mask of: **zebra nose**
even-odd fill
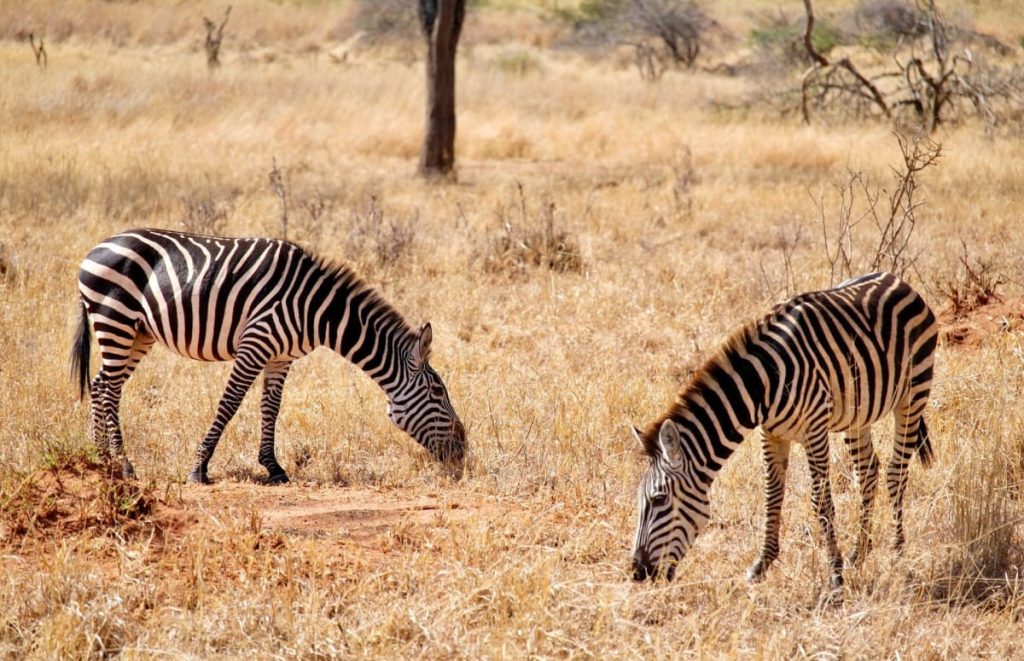
[[[646,551],[642,549],[638,549],[634,554],[633,561],[633,581],[643,581],[649,577],[653,578],[654,574],[650,559]]]

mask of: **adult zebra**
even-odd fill
[[[78,280],[83,309],[72,353],[72,371],[77,374],[81,397],[89,381],[90,323],[99,343],[102,367],[90,385],[93,437],[102,456],[121,461],[125,477],[135,474],[124,452],[118,413],[123,384],[157,341],[178,355],[204,361],[236,360],[212,425],[197,450],[195,466],[187,478],[192,482],[208,483],[208,465],[224,429],[261,370],[264,375],[261,414],[262,424],[259,463],[267,469],[270,482],[287,482],[287,475],[274,456],[275,428],[284,382],[293,361],[324,345],[334,350],[365,371],[387,393],[389,418],[439,460],[450,464],[461,475],[466,435],[439,375],[428,365],[432,336],[430,324],[415,332],[385,300],[349,268],[312,255],[289,241],[258,238],[223,238],[152,229],[139,229],[114,235],[92,249],[81,264]]]
[[[803,294],[774,308],[768,315],[737,330],[679,394],[673,406],[643,431],[633,430],[651,461],[639,485],[639,520],[634,545],[633,568],[636,581],[664,572],[670,581],[678,564],[709,517],[708,491],[716,475],[750,429],[762,426],[765,469],[766,523],[760,556],[747,571],[749,580],[759,580],[779,553],[780,516],[790,445],[793,440],[805,446],[812,479],[812,503],[824,531],[831,567],[830,586],[841,587],[843,562],[836,542],[833,505],[829,485],[828,432],[845,432],[861,495],[859,531],[851,562],[864,557],[870,547],[869,517],[877,483],[878,461],[871,442],[870,425],[892,411],[897,433],[886,477],[893,513],[896,549],[904,544],[903,499],[909,463],[915,452],[926,467],[932,460],[932,448],[923,416],[930,392],[937,333],[935,317],[923,299],[908,284],[888,273],[873,273],[843,283],[833,289]]]

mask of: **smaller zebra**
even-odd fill
[[[120,462],[126,478],[135,474],[124,452],[118,411],[123,387],[141,360],[157,342],[179,355],[202,361],[235,361],[211,427],[196,451],[196,464],[188,477],[190,482],[208,483],[208,465],[223,432],[256,378],[262,373],[260,464],[266,468],[270,483],[287,482],[288,476],[275,457],[275,428],[285,379],[293,362],[320,347],[330,348],[362,369],[387,394],[389,418],[461,477],[466,443],[465,430],[450,401],[444,382],[429,364],[433,331],[429,323],[417,330],[348,266],[335,264],[288,241],[259,238],[224,238],[153,229],[138,229],[111,236],[90,251],[80,266],[81,317],[71,356],[73,374],[77,377],[81,397],[88,386],[91,400],[93,438],[102,457]],[[89,383],[90,327],[95,332],[100,350],[101,370]]]
[[[843,562],[836,541],[833,504],[829,484],[829,432],[844,432],[861,494],[860,527],[850,563],[863,559],[870,548],[870,514],[877,484],[879,463],[871,442],[870,425],[892,412],[895,419],[895,444],[885,477],[893,512],[895,549],[904,545],[903,500],[909,463],[915,452],[925,467],[931,464],[933,452],[924,417],[930,391],[937,334],[935,317],[925,302],[911,287],[892,274],[875,273],[842,283],[833,289],[803,294],[774,308],[768,315],[735,331],[678,395],[673,406],[643,430],[632,429],[650,462],[638,488],[639,517],[632,558],[635,581],[663,573],[669,580],[710,517],[709,489],[717,474],[751,429],[761,426],[765,477],[766,522],[760,555],[748,570],[748,580],[759,581],[779,553],[779,535],[784,486],[791,442],[801,443],[805,448],[812,480],[812,503],[823,530],[831,566],[830,583],[833,590],[841,586]]]

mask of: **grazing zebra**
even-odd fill
[[[923,417],[930,391],[937,334],[935,317],[923,299],[907,284],[889,273],[875,273],[844,282],[834,289],[803,294],[775,307],[768,315],[737,330],[678,395],[672,407],[642,431],[633,429],[650,461],[638,489],[639,518],[632,557],[635,581],[663,573],[669,578],[709,518],[709,488],[724,463],[752,428],[762,427],[765,473],[766,521],[760,556],[747,571],[748,580],[759,581],[779,553],[780,516],[791,441],[804,444],[812,479],[812,503],[824,533],[831,567],[830,582],[833,589],[841,587],[843,562],[836,543],[833,506],[829,484],[828,432],[844,432],[861,494],[859,532],[850,562],[864,557],[870,548],[869,517],[876,489],[879,463],[871,442],[870,426],[891,411],[895,418],[895,442],[886,477],[895,530],[895,548],[904,544],[903,499],[909,463],[915,452],[926,467],[932,462],[932,447]]]
[[[213,423],[198,449],[189,482],[208,483],[208,465],[223,431],[259,373],[263,372],[259,463],[267,469],[270,483],[289,481],[275,457],[275,428],[284,382],[293,361],[324,345],[334,350],[365,371],[387,393],[389,419],[461,476],[466,435],[441,379],[428,363],[432,336],[430,324],[415,332],[396,310],[347,266],[335,265],[287,241],[258,238],[222,238],[142,228],[114,235],[91,249],[80,266],[81,317],[71,357],[82,397],[89,379],[90,323],[100,346],[101,369],[91,383],[92,434],[102,457],[120,461],[125,477],[135,474],[124,452],[118,412],[123,385],[156,341],[179,355],[203,361],[235,361]]]

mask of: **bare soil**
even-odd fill
[[[272,486],[250,483],[224,482],[208,486],[188,486],[182,492],[183,507],[196,514],[215,516],[229,510],[248,509],[258,513],[265,530],[295,537],[351,542],[367,549],[379,550],[387,533],[399,526],[423,528],[435,527],[449,521],[497,514],[496,506],[471,495],[460,495],[456,492],[416,494],[397,489],[331,487],[295,484]]]
[[[957,312],[951,309],[943,310],[939,315],[939,321],[941,326],[940,335],[946,345],[969,349],[977,349],[993,338],[1005,333],[1024,333],[1024,297],[997,299],[986,305],[979,306],[969,310]]]
[[[283,539],[324,540],[372,552],[386,550],[394,543],[389,539],[395,530],[422,532],[467,518],[497,516],[504,508],[492,497],[485,501],[478,496],[449,491],[444,493],[414,493],[400,489],[363,487],[353,488],[299,484],[272,486],[255,483],[225,481],[211,485],[146,484],[113,476],[104,465],[79,458],[62,466],[44,469],[27,476],[0,500],[0,547],[34,548],[42,554],[60,540],[100,538],[134,539],[144,537],[161,541],[179,539],[193,529],[215,528],[224,522],[248,519],[255,533]]]

